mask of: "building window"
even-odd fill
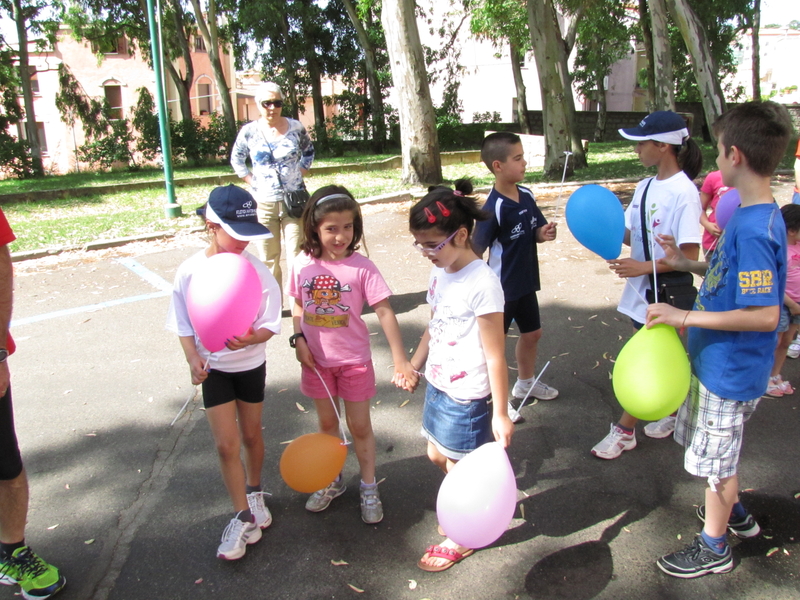
[[[126,51],[126,40],[123,36],[113,39],[104,39],[93,41],[91,43],[92,50],[94,54],[117,55],[124,54]]]
[[[198,110],[200,115],[207,115],[211,113],[213,109],[213,104],[211,94],[211,85],[206,83],[198,83]]]
[[[198,52],[205,52],[206,50],[204,39],[200,36],[196,35],[194,38],[194,50]]]
[[[35,66],[29,66],[30,84],[32,93],[36,94],[40,93],[38,74]]]
[[[104,88],[105,97],[110,107],[110,118],[116,120],[123,118],[122,94],[120,85],[106,85]]]

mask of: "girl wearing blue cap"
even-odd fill
[[[209,246],[184,262],[177,271],[167,321],[167,329],[177,334],[190,369],[192,385],[202,384],[203,403],[218,452],[223,480],[232,501],[235,514],[224,530],[216,555],[221,559],[234,560],[244,556],[247,545],[260,541],[263,530],[271,524],[273,518],[264,503],[261,479],[264,451],[261,423],[266,373],[266,342],[274,335],[280,333],[281,295],[277,282],[263,262],[245,250],[250,241],[271,237],[270,231],[258,222],[255,200],[250,193],[234,185],[216,187],[211,193],[207,203],[196,211],[204,220],[210,239]],[[246,334],[232,337],[223,349],[212,353],[204,346],[192,325],[187,306],[187,294],[193,275],[202,272],[209,258],[217,254],[226,252],[240,255],[253,265],[261,282],[262,298],[256,318]],[[243,448],[244,466],[240,457]]]
[[[611,270],[627,281],[617,310],[631,318],[635,330],[641,328],[645,320],[652,283],[653,261],[664,256],[664,251],[655,241],[657,235],[672,235],[686,257],[697,261],[702,236],[698,224],[702,209],[697,188],[693,181],[702,168],[702,156],[699,146],[692,140],[684,118],[671,111],[657,111],[644,118],[636,128],[619,129],[620,136],[637,142],[635,149],[641,163],[646,167],[656,167],[657,174],[640,182],[625,213],[626,230],[624,242],[631,247],[631,257],[608,261]],[[624,412],[619,422],[611,425],[609,434],[591,450],[593,455],[605,459],[613,459],[637,446],[634,427],[638,419]],[[645,434],[654,438],[667,438],[674,429],[675,418],[670,416],[645,427]],[[656,272],[664,273],[673,269],[658,263]]]

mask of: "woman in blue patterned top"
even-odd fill
[[[298,121],[281,115],[284,97],[278,84],[268,82],[260,85],[254,97],[261,117],[245,125],[238,134],[231,155],[231,164],[236,174],[252,187],[258,206],[259,221],[273,233],[273,237],[259,243],[259,254],[281,287],[283,283],[280,262],[282,236],[286,247],[287,270],[291,270],[291,261],[299,254],[302,241],[300,220],[287,215],[282,200],[284,191],[289,192],[304,188],[303,177],[310,168],[314,158],[314,146],[304,126]],[[251,169],[246,163],[249,156]]]

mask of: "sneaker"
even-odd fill
[[[247,545],[256,543],[262,538],[262,532],[258,525],[254,522],[245,522],[236,517],[234,517],[225,528],[221,539],[221,543],[217,551],[217,557],[226,560],[235,560],[241,558],[245,553]]]
[[[777,376],[773,377],[770,377],[767,389],[764,396],[774,398],[779,398],[783,397],[784,393],[781,389],[780,384],[781,383],[777,380]]]
[[[270,512],[266,506],[264,500],[264,496],[268,494],[262,491],[263,492],[253,492],[247,495],[247,499],[250,510],[255,519],[256,524],[258,525],[260,529],[265,529],[271,525],[272,521],[272,517]]]
[[[728,524],[729,531],[734,535],[740,538],[751,538],[757,536],[761,531],[759,524],[755,520],[751,513],[748,512],[741,520],[734,520],[733,514],[729,519]],[[697,508],[696,513],[699,519],[705,523],[705,506],[702,505]]]
[[[528,392],[531,386],[532,385],[522,382],[518,378],[512,390],[512,394],[515,398],[524,399],[528,394],[528,398],[533,397],[542,400],[552,400],[557,398],[559,394],[558,390],[547,385],[538,380],[529,395]]]
[[[787,350],[787,357],[792,359],[796,359],[800,354],[800,340],[796,339],[791,342]]]
[[[40,600],[49,598],[61,590],[66,585],[66,580],[57,568],[45,562],[28,547],[24,546],[15,550],[11,556],[4,561],[0,561],[0,584],[9,585],[20,584],[22,597],[28,600]]]
[[[517,409],[513,405],[511,402],[508,402],[507,414],[512,423],[517,424],[524,422],[524,419]]]
[[[367,487],[362,486],[360,489],[361,515],[363,521],[368,524],[376,524],[383,520],[383,514],[382,503],[379,496],[377,485],[373,486]]]
[[[658,567],[669,575],[680,578],[692,578],[699,577],[708,573],[727,573],[734,568],[731,548],[726,544],[723,554],[717,554],[706,544],[702,537],[698,535],[692,543],[683,550],[661,557],[657,562]]]
[[[622,452],[634,449],[637,445],[634,431],[632,434],[627,434],[620,428],[616,424],[612,424],[608,435],[590,451],[592,454],[597,457],[609,460],[614,459],[620,456]]]
[[[676,418],[675,416],[667,416],[658,421],[650,423],[644,427],[644,432],[648,437],[658,439],[665,438],[672,434],[675,428]]]
[[[313,493],[309,498],[305,506],[306,510],[313,512],[321,512],[328,508],[332,500],[343,494],[346,490],[346,485],[340,480],[334,480],[330,485],[323,489]]]

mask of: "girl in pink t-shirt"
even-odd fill
[[[723,185],[721,173],[718,169],[709,173],[704,180],[700,190],[700,198],[703,211],[700,217],[700,224],[704,227],[702,242],[702,246],[707,259],[715,248],[721,231],[716,219],[716,208],[720,198],[723,194],[731,189]]]
[[[775,352],[773,367],[765,396],[777,398],[795,393],[789,381],[782,381],[781,371],[787,355],[787,350],[794,339],[800,325],[800,205],[790,204],[782,207],[781,210],[787,231],[787,277],[784,298],[784,302],[778,327],[778,340]]]
[[[338,437],[340,400],[344,400],[346,420],[352,436],[361,472],[361,515],[364,522],[372,524],[382,521],[383,512],[375,477],[375,440],[370,418],[370,399],[377,393],[367,327],[360,315],[365,303],[373,308],[384,331],[391,350],[396,374],[406,379],[411,390],[419,379],[405,354],[398,322],[389,302],[390,290],[374,263],[357,251],[363,235],[363,221],[359,206],[351,194],[342,186],[326,186],[314,192],[303,213],[304,242],[302,246],[303,253],[293,261],[288,294],[294,298],[293,317],[294,334],[289,340],[302,367],[301,391],[314,400],[321,432]],[[332,500],[346,491],[341,474],[329,486],[312,494],[305,505],[311,513],[326,510]]]

